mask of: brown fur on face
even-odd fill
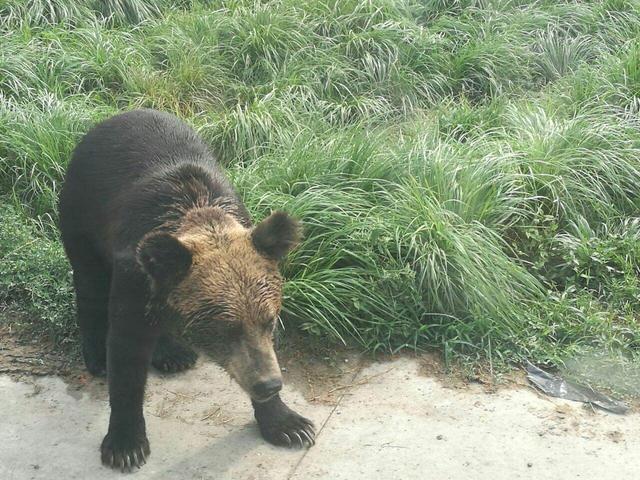
[[[186,322],[200,324],[226,344],[227,353],[224,366],[237,382],[258,401],[267,399],[256,398],[251,389],[258,383],[273,380],[281,380],[280,370],[274,349],[272,336],[281,307],[282,283],[277,261],[298,241],[297,223],[291,221],[278,245],[278,230],[270,226],[281,228],[284,214],[278,212],[254,229],[247,228],[219,208],[208,207],[188,211],[180,226],[173,236],[179,244],[191,253],[189,268],[167,296],[167,302]],[[256,248],[256,238],[263,239],[262,232],[278,250],[278,255],[268,255]]]

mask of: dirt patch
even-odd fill
[[[621,431],[617,430],[612,430],[614,431],[610,431],[607,435],[614,443],[619,443],[623,441],[624,441],[624,435]]]
[[[311,403],[334,405],[352,387],[366,383],[372,379],[357,377],[359,372],[374,362],[388,362],[402,358],[414,359],[418,362],[420,375],[438,379],[445,388],[466,389],[479,384],[486,393],[494,393],[501,389],[525,388],[534,390],[539,396],[548,398],[530,385],[523,370],[519,369],[496,373],[487,369],[477,368],[473,370],[459,365],[445,365],[440,352],[403,353],[394,355],[384,354],[371,355],[359,353],[356,349],[337,345],[328,345],[313,338],[289,331],[281,340],[277,350],[285,382],[293,386]],[[28,381],[35,376],[60,376],[67,383],[70,393],[97,389],[96,396],[104,395],[105,379],[93,379],[85,369],[79,356],[62,352],[50,342],[42,338],[33,339],[33,336],[5,324],[0,326],[0,374],[5,374],[16,380]],[[631,412],[640,412],[640,398],[632,396],[622,396],[602,388],[604,393],[623,399],[631,408]],[[211,417],[214,421],[223,421],[214,412]],[[209,355],[201,351],[204,358]]]
[[[292,385],[303,394],[307,401],[331,404],[338,400],[345,386],[350,385],[363,365],[372,360],[366,359],[355,350],[336,346],[330,347],[296,334],[291,334],[279,345],[278,354],[285,382]],[[32,376],[60,376],[68,384],[70,391],[79,391],[93,385],[104,385],[100,379],[93,379],[85,369],[81,359],[76,355],[71,355],[61,352],[51,343],[43,339],[32,339],[29,335],[3,324],[0,328],[0,374],[5,374],[16,380],[28,381]],[[204,358],[208,356],[206,352],[200,351]]]
[[[278,355],[280,364],[285,382],[294,386],[311,403],[335,404],[343,393],[343,387],[352,383],[357,374],[370,359],[353,349],[337,345],[330,346],[324,345],[313,339],[294,333],[288,333],[286,338],[281,340],[278,347]]]
[[[106,398],[106,379],[94,378],[85,370],[82,362],[77,356],[62,352],[51,343],[42,338],[32,339],[30,335],[23,332],[16,331],[9,326],[3,325],[0,329],[0,374],[4,374],[15,380],[34,385],[33,397],[40,393],[37,385],[34,381],[34,377],[51,376],[59,376],[67,385],[67,391],[71,396],[79,398],[84,394],[88,394],[94,398]]]
[[[56,351],[52,345],[42,340],[29,340],[15,331],[9,326],[0,325],[0,374],[6,374],[17,380],[23,377],[51,375],[67,375],[74,367],[74,361]]]
[[[496,390],[498,383],[488,375],[471,376],[462,368],[447,368],[438,352],[369,355],[360,353],[355,349],[337,345],[326,345],[314,339],[295,333],[287,332],[287,336],[281,339],[278,348],[278,355],[285,382],[294,386],[310,403],[335,404],[348,388],[369,381],[365,378],[356,379],[358,372],[375,361],[389,362],[402,357],[416,359],[420,366],[420,374],[438,379],[449,388],[466,389],[470,383],[480,383],[489,393]],[[36,376],[54,375],[62,377],[72,390],[80,390],[90,384],[92,378],[85,369],[81,359],[76,355],[64,354],[52,344],[41,338],[36,339],[9,326],[0,326],[0,374],[7,374],[18,380]],[[504,387],[515,384],[528,385],[524,376],[515,371],[507,381],[498,382]],[[215,361],[210,351],[199,350],[203,357],[209,361]]]

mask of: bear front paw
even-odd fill
[[[270,443],[278,446],[307,448],[314,445],[316,433],[313,423],[309,420],[293,411],[283,403],[279,396],[276,396],[266,402],[262,403],[252,401],[254,408],[255,416],[259,426],[260,431],[264,439]]]
[[[143,434],[129,437],[121,435],[118,439],[109,432],[104,438],[101,447],[101,457],[103,465],[115,469],[119,469],[123,472],[128,471],[130,472],[134,466],[139,468],[145,464],[147,456],[150,454],[150,447],[147,437]]]
[[[161,336],[158,340],[152,358],[152,365],[159,370],[168,373],[174,373],[186,370],[194,366],[197,359],[197,353],[191,348],[168,336]]]

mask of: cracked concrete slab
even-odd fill
[[[308,401],[291,385],[283,394],[292,407],[313,419],[321,429],[315,448],[289,451],[270,446],[260,438],[247,398],[222,370],[210,363],[200,362],[195,370],[172,376],[151,375],[146,408],[152,454],[147,465],[133,474],[136,478],[171,479],[350,479],[392,478],[415,479],[560,479],[599,478],[603,480],[637,477],[640,457],[640,420],[638,413],[622,416],[589,410],[576,403],[543,397],[528,388],[505,388],[489,395],[479,385],[453,389],[440,380],[421,375],[417,361],[405,358],[391,362],[374,364],[328,391],[340,392],[335,404]],[[92,380],[79,388],[56,377],[33,378],[19,382],[0,376],[0,478],[14,480],[39,479],[102,479],[122,475],[100,466],[98,448],[108,421],[107,391],[103,381]]]

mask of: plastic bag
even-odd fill
[[[601,393],[594,390],[590,387],[576,384],[567,381],[559,376],[553,375],[529,363],[526,368],[528,380],[532,383],[540,390],[546,394],[555,397],[586,403],[617,414],[626,414],[629,408],[625,403],[611,398]]]

